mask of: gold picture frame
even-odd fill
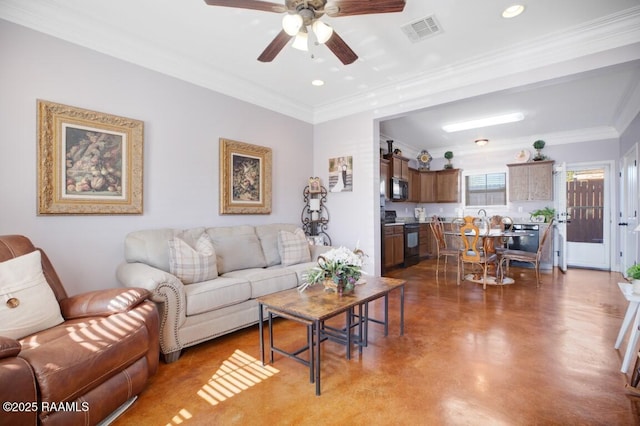
[[[124,215],[143,214],[143,121],[112,115],[38,99],[38,215]]]
[[[308,181],[308,192],[311,194],[321,193],[321,185],[320,178],[318,177],[310,177]]]
[[[220,214],[271,214],[272,186],[271,180],[272,172],[272,150],[266,147],[220,138]]]

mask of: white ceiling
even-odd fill
[[[271,64],[255,60],[280,30],[282,14],[206,5],[203,0],[0,0],[1,18],[288,115],[314,124],[354,113],[369,111],[382,120],[381,136],[390,136],[404,144],[437,151],[459,146],[464,150],[476,137],[488,137],[494,149],[552,135],[567,143],[586,137],[617,137],[640,110],[640,0],[523,0],[525,13],[508,21],[499,16],[504,8],[516,2],[504,0],[407,0],[404,12],[334,18],[323,17],[360,57],[351,65],[342,65],[326,46],[312,46],[308,54],[286,46]],[[527,116],[522,123],[487,128],[485,132],[446,134],[440,130],[441,124],[520,110]],[[442,33],[412,44],[399,27],[427,16],[435,16]],[[312,79],[323,79],[326,83],[322,88],[310,85]]]

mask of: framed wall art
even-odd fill
[[[220,214],[270,214],[272,191],[271,187],[272,159],[272,150],[269,148],[221,138],[220,143]]]
[[[345,157],[329,158],[329,192],[349,192],[353,190],[352,181],[353,183],[353,160],[352,156],[343,156]]]
[[[38,99],[38,215],[72,215],[143,214],[143,121],[78,108]]]
[[[310,194],[320,193],[321,191],[321,185],[320,178],[318,177],[310,177],[308,183],[308,189]]]

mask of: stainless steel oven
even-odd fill
[[[536,253],[539,245],[539,234],[540,226],[536,224],[513,224],[513,231],[517,233],[519,236],[509,238],[508,245],[508,249],[520,250],[528,252]],[[533,267],[530,263],[524,262],[511,261],[511,264],[516,266],[532,268]]]
[[[419,261],[419,223],[405,223],[404,228],[404,267],[417,264]]]

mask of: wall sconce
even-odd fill
[[[490,141],[487,139],[476,139],[475,142],[478,146],[484,146]]]

